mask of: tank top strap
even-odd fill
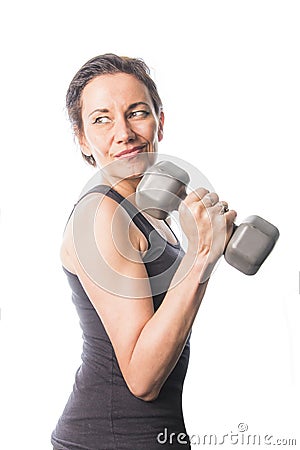
[[[122,206],[131,218],[134,223],[145,236],[150,246],[149,235],[155,228],[150,223],[133,204],[124,197],[110,186],[102,184],[104,185],[98,185],[94,187],[81,196],[74,206],[67,220],[66,227],[78,203],[84,198],[88,195],[92,193],[101,193],[110,198],[114,200]]]

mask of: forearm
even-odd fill
[[[151,400],[157,396],[164,382],[176,364],[182,352],[199,308],[207,286],[207,281],[200,285],[199,280],[201,271],[204,266],[204,258],[199,258],[190,270],[187,270],[191,263],[191,255],[185,255],[176,273],[171,287],[168,291],[161,305],[142,330],[134,348],[127,371],[128,383],[135,395],[147,400]]]

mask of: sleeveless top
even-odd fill
[[[120,370],[112,344],[96,311],[85,292],[77,276],[63,267],[72,291],[72,299],[78,314],[83,335],[82,363],[76,373],[73,388],[63,412],[51,436],[51,442],[56,450],[138,450],[177,449],[190,448],[188,436],[185,428],[182,409],[182,391],[189,360],[189,338],[176,365],[162,387],[157,399],[147,402],[134,396],[128,388]],[[172,278],[184,254],[178,240],[175,245],[166,241],[132,203],[110,187],[105,185],[98,185],[82,196],[74,206],[73,211],[80,200],[93,191],[103,193],[118,202],[126,211],[147,239],[149,248],[143,259],[149,277],[153,295],[154,310],[157,310],[162,302]],[[160,273],[167,273],[164,278],[165,292],[159,291],[152,284]]]

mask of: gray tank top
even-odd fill
[[[76,372],[74,385],[66,405],[51,437],[52,444],[56,450],[134,450],[179,449],[190,448],[188,437],[185,427],[182,410],[182,390],[189,359],[189,338],[176,365],[163,386],[157,399],[148,403],[136,397],[128,389],[121,372],[111,342],[97,313],[85,292],[77,276],[73,274],[63,267],[72,291],[72,299],[78,314],[83,335],[82,363]],[[126,211],[147,239],[149,248],[143,259],[151,283],[161,273],[168,274],[164,278],[165,291],[157,294],[157,286],[152,285],[154,309],[157,310],[162,302],[172,278],[184,254],[179,242],[174,245],[166,241],[137,209],[134,205],[109,186],[101,185],[95,187],[82,196],[75,205],[72,212],[80,200],[90,193],[95,192],[103,193],[118,202]]]

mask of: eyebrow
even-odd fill
[[[149,108],[150,107],[148,103],[141,101],[134,103],[129,106],[128,110],[133,109],[134,109],[139,106],[141,105],[145,106]]]
[[[147,107],[150,108],[149,104],[145,102],[142,101],[136,102],[128,106],[127,110],[135,109],[137,107],[142,105]],[[88,117],[92,116],[93,114],[97,112],[98,113],[108,113],[109,111],[109,109],[105,108],[97,108],[88,115]]]
[[[93,114],[97,112],[104,113],[108,113],[109,111],[108,109],[104,108],[100,109],[102,108],[98,109],[100,108],[96,109],[89,114],[88,117],[92,116]]]

